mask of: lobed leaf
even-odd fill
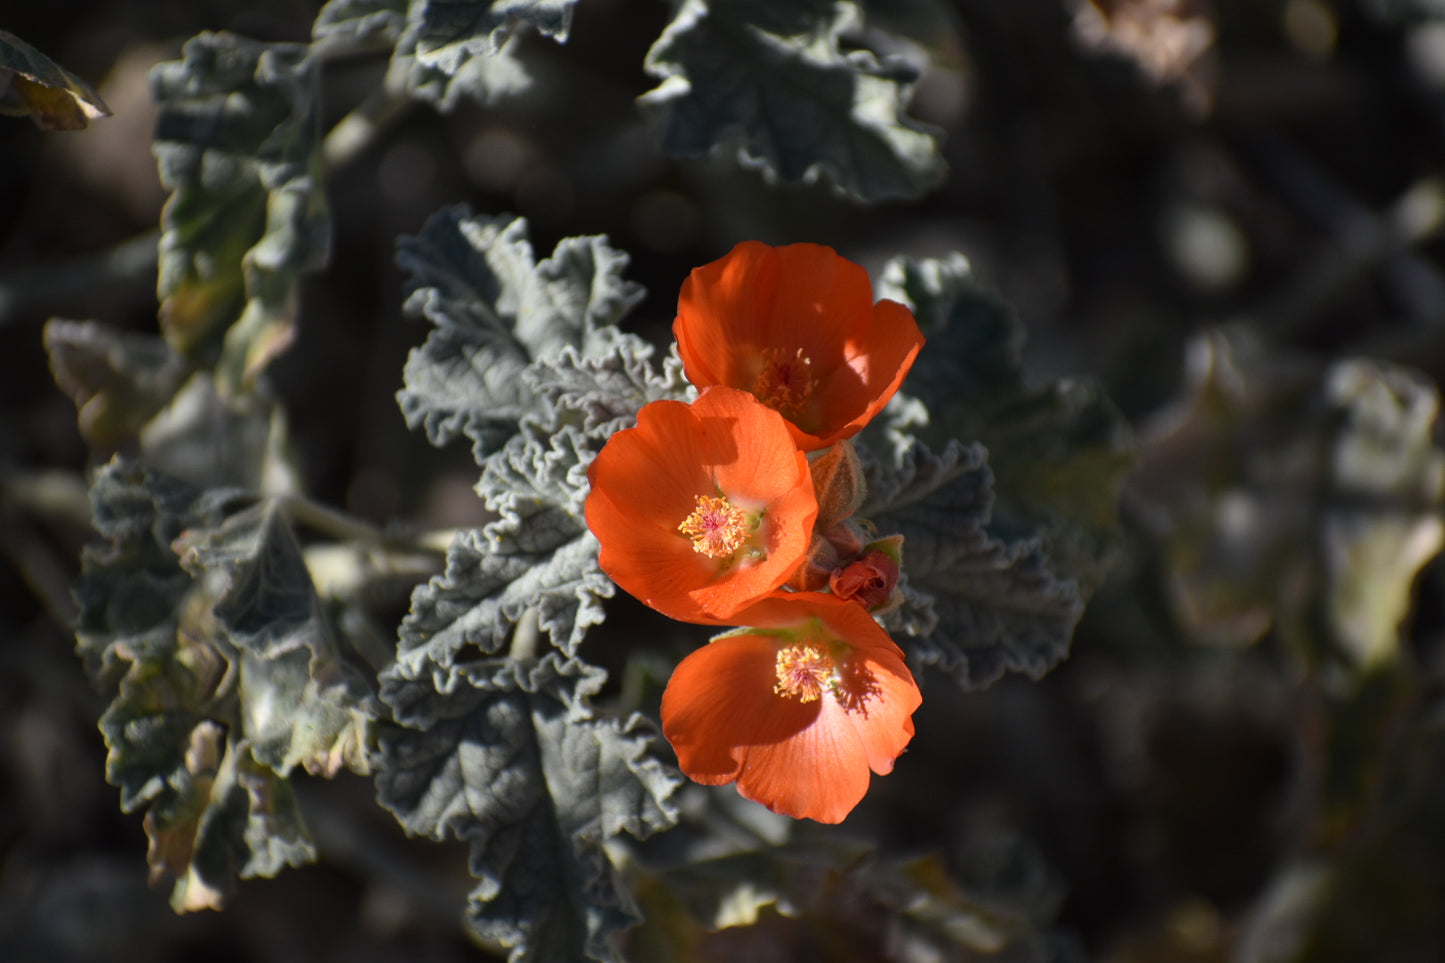
[[[364,686],[340,658],[319,609],[293,535],[277,507],[237,489],[203,490],[116,460],[99,473],[92,488],[95,521],[107,543],[86,550],[76,591],[78,647],[92,677],[113,699],[100,724],[108,747],[107,778],[120,788],[123,810],[144,811],[153,881],[173,875],[172,903],[178,911],[218,907],[238,876],[269,875],[315,857],[286,777],[295,765],[332,775],[342,764],[366,772],[365,745],[374,709]]]
[[[424,683],[410,683],[431,704],[419,711],[410,699],[398,704],[398,719],[420,726],[384,735],[378,796],[410,833],[468,841],[472,874],[480,881],[469,900],[468,922],[484,940],[508,947],[512,963],[618,959],[609,942],[613,934],[638,920],[629,895],[619,886],[603,844],[623,831],[640,838],[673,824],[677,815],[669,800],[680,779],[650,756],[655,738],[637,715],[625,721],[596,717],[587,701],[602,687],[602,671],[551,652],[536,663],[515,659],[481,659],[463,666],[455,690],[441,696]]]
[[[328,0],[319,12],[312,26],[313,42],[321,49],[362,47],[374,42],[392,48],[405,29],[409,0]]]
[[[911,306],[928,341],[904,388],[926,411],[925,424],[916,415],[896,429],[904,446],[912,435],[937,448],[958,437],[985,445],[994,479],[993,528],[1036,543],[1044,555],[1041,564],[1076,585],[1085,599],[1099,586],[1119,544],[1117,509],[1124,479],[1134,464],[1135,444],[1126,421],[1098,384],[1086,379],[1064,378],[1040,385],[1028,384],[1021,360],[1023,329],[1007,305],[978,289],[962,256],[943,261],[895,259],[884,271],[879,294]],[[912,415],[904,400],[892,413]]]
[[[536,264],[523,218],[475,216],[459,205],[430,218],[418,237],[403,238],[398,245],[398,263],[409,275],[406,311],[437,326],[424,344],[409,355],[398,400],[410,427],[423,427],[433,444],[442,445],[463,434],[472,440],[479,461],[514,433],[520,420],[529,414],[546,422],[552,411],[522,375],[534,361],[551,358],[570,345],[581,358],[601,358],[616,350],[622,337],[614,325],[644,296],[641,287],[622,278],[628,258],[600,237],[564,239],[548,259]],[[642,343],[631,338],[632,352],[644,351]]]
[[[840,37],[860,24],[858,4],[817,0],[786,6],[759,0],[687,0],[647,54],[646,69],[663,82],[640,99],[661,116],[663,150],[674,156],[699,156],[736,141],[741,163],[759,169],[770,179],[811,182],[824,176],[835,192],[863,201],[917,197],[940,184],[946,170],[937,145],[938,132],[906,117],[904,111],[915,70],[901,61],[879,59],[869,51],[843,48]]]
[[[650,363],[652,347],[633,335],[621,334],[611,353],[594,357],[583,357],[569,345],[553,356],[540,358],[521,375],[535,395],[561,418],[572,412],[581,415],[581,428],[591,437],[603,442],[619,429],[635,424],[637,412],[646,404],[659,400],[688,400],[693,391],[674,349],[663,361],[660,373]]]
[[[904,535],[905,605],[884,617],[885,626],[913,637],[907,648],[912,658],[950,673],[965,689],[991,685],[1006,671],[1020,671],[1039,678],[1067,655],[1072,633],[1084,607],[1076,584],[1053,574],[1038,538],[1000,535],[992,531],[993,479],[982,447],[952,441],[938,456],[916,441],[891,463],[865,462],[869,492],[858,514],[872,522],[881,533]]]
[[[982,290],[973,279],[968,261],[956,252],[945,260],[896,258],[888,262],[878,284],[879,296],[908,304],[927,340],[905,382],[908,394],[922,402],[931,414],[933,423],[959,437],[974,438],[982,432],[984,414],[996,400],[1014,395],[1025,389],[1022,356],[1025,331],[1008,304]]]
[[[205,367],[214,367],[224,394],[247,389],[269,361],[287,347],[294,334],[300,275],[323,266],[329,257],[329,220],[321,187],[315,65],[308,47],[294,44],[265,44],[223,33],[203,33],[185,44],[182,61],[161,64],[151,73],[152,89],[160,108],[154,146],[163,185],[172,192],[162,214],[159,289],[163,333],[174,351]]]
[[[589,627],[603,621],[601,600],[614,594],[614,584],[597,568],[597,542],[583,524],[544,502],[514,507],[515,522],[502,524],[497,533],[477,529],[460,533],[449,548],[446,572],[414,591],[411,611],[403,622],[397,660],[383,678],[383,695],[395,706],[403,705],[401,690],[392,691],[395,684],[420,680],[442,692],[454,688],[457,656],[465,647],[487,657],[501,651],[525,613],[532,612],[555,644],[572,653]]]
[[[89,83],[62,67],[15,35],[0,29],[0,114],[27,116],[42,130],[84,130],[92,120],[112,114]]]
[[[376,713],[364,680],[343,658],[324,617],[292,527],[277,503],[270,500],[229,516],[213,529],[188,531],[173,544],[182,566],[198,580],[210,582],[219,589],[211,610],[237,660],[241,729],[255,760],[284,777],[298,764],[310,772],[333,776],[342,766],[364,774],[370,769],[365,753],[368,725]]]
[[[406,25],[394,52],[393,69],[405,78],[406,90],[448,112],[462,95],[490,105],[503,96],[525,89],[530,81],[514,54],[516,42],[526,28],[533,28],[561,43],[566,41],[576,0],[415,0],[409,5]]]

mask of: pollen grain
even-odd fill
[[[678,527],[678,531],[692,539],[693,550],[712,558],[730,557],[747,541],[752,531],[747,512],[742,508],[732,505],[725,497],[705,496],[698,495],[696,499],[696,508]]]
[[[829,685],[835,670],[833,661],[824,650],[814,644],[805,642],[788,646],[778,652],[775,665],[777,681],[773,689],[776,695],[797,697],[803,703],[813,702],[819,698],[825,686]]]

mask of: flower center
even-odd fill
[[[764,353],[764,364],[755,381],[752,392],[762,403],[786,415],[795,415],[811,395],[813,384],[810,360],[800,347],[792,357],[785,357],[780,349],[770,349]]]
[[[791,645],[778,652],[775,667],[777,681],[774,688],[775,695],[794,696],[804,703],[817,700],[825,686],[830,684],[835,668],[833,661],[826,652],[815,644],[806,642]]]
[[[725,497],[704,496],[698,495],[696,499],[696,508],[677,528],[692,540],[694,550],[711,558],[729,557],[748,540],[753,528],[745,510],[730,503]]]

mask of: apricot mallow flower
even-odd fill
[[[600,567],[623,589],[660,612],[677,620],[733,625],[732,614],[779,588],[801,561],[808,548],[818,509],[806,456],[793,442],[782,417],[746,392],[720,385],[706,390],[692,404],[658,400],[641,408],[636,427],[614,433],[589,467],[590,491],[585,504],[586,522],[600,543]]]
[[[883,408],[902,383],[925,339],[907,307],[889,299],[875,303],[867,271],[827,247],[809,243],[777,247],[747,240],[719,260],[695,269],[682,285],[674,331],[687,376],[695,386],[728,385],[750,392],[787,419],[796,443],[806,451],[821,449],[852,436]]]
[[[699,784],[718,785],[736,781],[738,792],[778,813],[829,823],[841,822],[867,792],[871,773],[887,774],[914,734],[912,716],[922,697],[898,647],[861,605],[822,593],[801,592],[776,595],[744,610],[736,617],[753,625],[721,635],[685,658],[675,669],[663,695],[661,713],[664,734],[675,749],[683,772]]]

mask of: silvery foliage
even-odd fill
[[[646,55],[645,69],[662,82],[639,99],[640,107],[655,119],[664,153],[679,158],[727,151],[771,181],[824,182],[838,195],[862,202],[916,198],[941,184],[947,170],[939,149],[940,131],[907,117],[906,106],[919,71],[916,65],[859,48],[863,22],[862,6],[849,0],[686,0]],[[314,37],[323,48],[383,47],[392,50],[388,85],[450,111],[462,96],[490,105],[527,89],[532,82],[517,52],[519,40],[531,29],[562,44],[569,37],[574,0],[330,0],[315,22]]]
[[[583,518],[588,464],[615,431],[632,425],[644,403],[691,396],[675,356],[656,364],[654,347],[617,327],[642,293],[622,276],[627,258],[599,237],[564,239],[549,258],[537,262],[521,218],[475,216],[454,207],[399,244],[398,260],[409,273],[406,310],[434,327],[408,361],[399,401],[409,423],[438,445],[466,438],[482,471],[477,490],[497,519],[454,540],[445,572],[415,592],[396,661],[383,675],[382,697],[405,730],[383,741],[382,800],[415,832],[470,840],[473,872],[481,879],[469,916],[479,931],[529,959],[606,956],[607,935],[628,920],[628,899],[613,885],[599,844],[617,830],[639,835],[669,824],[673,777],[651,757],[643,723],[599,718],[586,702],[601,681],[576,655],[615,587],[598,567],[597,545]],[[916,663],[938,665],[968,687],[985,686],[1010,669],[1039,676],[1063,658],[1094,572],[1054,547],[1084,540],[1066,514],[1049,519],[1024,496],[1003,507],[985,446],[953,437],[960,427],[978,437],[1057,436],[1061,441],[1029,462],[1037,470],[1069,469],[1070,412],[1039,405],[1054,389],[1026,389],[1019,366],[1017,321],[974,290],[957,262],[895,263],[884,287],[916,309],[932,339],[917,363],[918,395],[900,399],[863,442],[869,494],[860,513],[883,534],[904,534],[905,603],[887,621]],[[598,831],[596,805],[615,818]],[[1027,429],[1009,423],[1022,410]]]
[[[382,675],[382,697],[402,727],[383,739],[379,796],[410,832],[467,840],[478,885],[469,902],[468,921],[484,939],[510,948],[513,960],[613,959],[612,934],[637,920],[629,893],[617,883],[603,844],[622,832],[641,838],[674,822],[677,775],[655,758],[655,736],[646,720],[601,715],[589,704],[605,675],[576,658],[577,647],[615,589],[597,565],[598,546],[583,520],[587,466],[608,437],[649,401],[687,396],[677,360],[654,364],[652,346],[615,326],[642,297],[642,289],[622,277],[628,259],[600,237],[565,239],[548,258],[536,262],[521,218],[475,216],[455,207],[432,218],[418,236],[401,240],[397,259],[409,273],[407,312],[434,325],[430,335],[408,360],[399,401],[408,421],[437,445],[466,437],[482,470],[477,491],[497,519],[455,537],[445,572],[415,592],[395,662]]]
[[[1125,422],[1096,384],[1076,379],[1029,385],[1021,361],[1023,329],[1009,307],[977,287],[962,256],[941,260],[893,260],[880,279],[879,294],[910,306],[928,339],[902,391],[863,435],[870,494],[859,512],[884,533],[904,533],[904,606],[884,618],[916,663],[940,667],[965,688],[988,686],[1009,670],[1039,678],[1067,655],[1075,624],[1110,562],[1116,531],[1113,514],[1123,476],[1132,463],[1133,441]]]

